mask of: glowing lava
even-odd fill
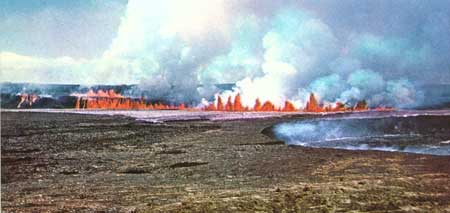
[[[99,90],[97,92],[90,90],[84,94],[76,93],[71,95],[78,97],[75,106],[76,109],[96,109],[141,110],[195,110],[233,112],[315,112],[334,112],[357,111],[362,111],[369,110],[366,101],[359,101],[355,106],[351,107],[339,102],[325,106],[318,101],[314,94],[311,94],[305,108],[296,108],[292,102],[288,100],[285,101],[284,106],[278,107],[270,101],[261,102],[259,98],[256,99],[253,107],[245,106],[242,104],[241,95],[229,96],[225,103],[221,96],[217,96],[216,101],[206,106],[199,108],[187,107],[183,103],[177,106],[158,103],[149,103],[143,98],[134,98],[126,97],[118,93],[111,89],[107,91]],[[377,107],[375,110],[383,111],[384,110],[392,110],[392,108]]]
[[[148,103],[142,98],[139,99],[135,98],[126,97],[118,93],[111,89],[106,92],[102,90],[95,92],[92,89],[85,94],[76,93],[71,95],[77,97],[77,100],[75,106],[76,109],[99,109],[138,110],[185,110],[186,108],[184,104],[180,104],[179,106],[160,104],[162,103]]]
[[[310,96],[305,108],[304,109],[296,108],[292,102],[288,100],[286,100],[283,107],[276,107],[271,101],[267,101],[262,104],[259,98],[256,99],[253,108],[250,108],[242,105],[240,93],[234,97],[234,101],[232,101],[233,97],[229,96],[226,103],[224,104],[221,96],[218,96],[216,103],[211,104],[201,109],[208,111],[222,111],[245,112],[249,111],[262,112],[334,112],[357,111],[363,111],[370,110],[367,105],[366,101],[360,101],[353,107],[346,107],[343,103],[339,102],[325,106],[319,103],[317,99],[314,94],[310,94]],[[378,111],[392,110],[392,108],[380,107],[374,109]]]

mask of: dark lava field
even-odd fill
[[[440,156],[378,151],[358,151],[290,146],[272,137],[268,129],[275,124],[304,117],[286,118],[273,118],[227,121],[183,121],[159,123],[148,123],[120,116],[107,116],[55,113],[21,112],[1,112],[1,212],[50,212],[61,211],[84,212],[102,211],[117,212],[339,212],[450,212],[450,156]]]

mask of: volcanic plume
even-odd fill
[[[370,2],[346,1],[337,3],[333,1],[271,1],[241,0],[218,1],[200,0],[193,5],[181,0],[156,1],[140,0],[128,0],[116,31],[107,48],[98,53],[100,57],[88,59],[65,57],[48,58],[50,54],[37,58],[10,52],[1,52],[3,77],[11,81],[24,81],[70,83],[87,85],[98,84],[137,84],[146,98],[175,104],[188,103],[193,106],[203,103],[203,99],[214,103],[217,110],[237,111],[254,110],[287,110],[307,108],[311,111],[331,110],[354,107],[360,101],[365,100],[365,104],[360,104],[357,109],[370,107],[389,106],[408,108],[420,106],[426,98],[420,86],[430,83],[448,84],[450,80],[449,66],[450,40],[445,36],[450,34],[449,4],[445,1],[396,1]],[[214,85],[233,83],[233,88],[224,91]],[[308,99],[310,93],[314,93],[316,99],[320,99],[324,106]],[[217,92],[222,96],[222,104],[218,105]],[[234,95],[240,93],[240,101],[234,101]],[[229,93],[233,93],[232,100],[228,99]],[[294,106],[285,107],[287,101]],[[256,99],[260,100],[260,104],[255,104]],[[309,100],[311,106],[305,106]],[[80,107],[84,106],[80,99]]]
[[[225,104],[220,96],[217,96],[217,101],[206,106],[200,107],[188,107],[183,103],[176,105],[170,105],[158,103],[151,103],[146,101],[144,97],[138,98],[125,97],[111,89],[107,91],[101,90],[95,91],[91,89],[86,93],[75,93],[71,94],[77,98],[74,108],[78,109],[102,109],[125,110],[197,110],[212,111],[235,112],[294,112],[298,111],[309,112],[328,112],[351,111],[356,111],[369,110],[365,101],[361,101],[356,104],[355,107],[345,107],[342,103],[338,102],[334,104],[336,106],[329,105],[324,107],[322,104],[320,104],[313,93],[310,94],[309,99],[304,109],[298,108],[290,101],[286,100],[283,106],[278,107],[270,101],[261,102],[259,98],[256,99],[253,106],[245,106],[241,101],[241,96],[239,93],[234,96],[229,95]],[[380,108],[378,110],[388,109],[386,108]]]
[[[244,112],[248,111],[263,112],[294,112],[298,111],[309,112],[334,112],[357,111],[363,111],[370,110],[365,100],[359,101],[352,108],[351,106],[347,107],[343,104],[341,102],[337,102],[333,104],[329,104],[325,106],[319,102],[313,93],[309,94],[309,99],[307,103],[305,108],[296,108],[294,104],[290,101],[286,100],[283,106],[278,107],[270,101],[266,101],[262,104],[259,98],[256,99],[253,106],[244,106],[241,102],[241,96],[238,92],[238,94],[234,96],[234,102],[233,100],[233,96],[228,96],[227,101],[224,105],[221,96],[217,96],[217,101],[208,105],[200,109],[210,111],[221,111]],[[392,110],[393,108],[380,106],[374,110]]]

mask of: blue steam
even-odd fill
[[[362,119],[356,118],[350,119],[306,120],[295,122],[276,125],[273,129],[276,137],[284,141],[288,144],[320,148],[330,148],[354,150],[369,150],[392,151],[439,155],[450,155],[450,130],[446,122],[448,122],[450,117],[448,115],[439,117],[435,116],[416,116],[375,118],[366,118]]]

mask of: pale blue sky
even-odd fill
[[[126,7],[127,0],[1,0],[0,5],[1,10],[0,17],[0,50],[25,55],[40,57],[47,57],[70,56],[76,58],[89,58],[101,55],[105,49],[107,49],[115,35]]]

